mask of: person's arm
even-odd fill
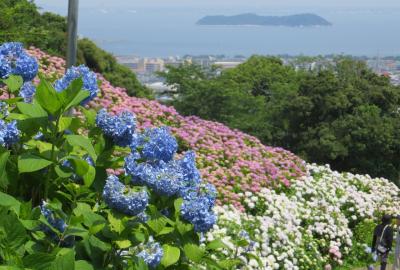
[[[387,239],[387,243],[389,251],[392,249],[393,241],[393,228],[391,227],[388,228]]]

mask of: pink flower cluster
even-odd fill
[[[297,179],[305,174],[305,162],[293,154],[281,148],[276,148],[265,146],[256,138],[245,134],[237,130],[233,130],[222,124],[210,121],[206,121],[194,116],[186,117],[179,115],[173,107],[165,106],[155,101],[127,96],[125,89],[113,86],[99,74],[98,78],[102,81],[101,88],[102,92],[100,96],[89,104],[95,108],[105,108],[114,113],[129,111],[137,115],[139,129],[150,127],[168,125],[179,142],[180,150],[184,151],[190,149],[195,150],[197,157],[197,164],[203,177],[215,185],[219,192],[219,204],[231,203],[240,210],[244,209],[238,193],[249,191],[256,193],[263,187],[279,186],[288,187],[292,181]],[[37,49],[31,49],[30,53],[37,58],[41,65],[41,71],[49,76],[64,74],[64,60],[57,57],[52,57]]]

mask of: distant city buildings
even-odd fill
[[[206,68],[214,66],[218,67],[216,72],[220,72],[221,70],[233,68],[246,61],[248,59],[243,56],[227,57],[223,55],[205,55],[195,56],[187,55],[182,57],[176,56],[172,56],[164,58],[152,58],[132,56],[116,56],[118,62],[128,67],[137,74],[139,81],[153,90],[157,98],[162,101],[170,100],[176,93],[176,89],[165,84],[163,78],[158,77],[157,72],[166,71],[167,66],[178,66],[185,63],[194,63]],[[361,57],[356,59],[364,60],[371,69],[378,74],[386,76],[390,78],[393,84],[400,85],[400,57],[387,57],[383,58],[377,57],[371,58],[365,57]],[[284,64],[293,66],[297,70],[320,70],[328,67],[334,64],[334,56],[320,56],[316,57],[294,56],[279,56],[282,60]]]

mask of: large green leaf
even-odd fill
[[[93,166],[89,166],[86,174],[81,177],[83,177],[83,181],[85,186],[90,187],[95,179],[96,171],[96,170]]]
[[[43,108],[48,112],[53,115],[56,115],[60,110],[62,106],[62,104],[60,100],[59,99],[57,91],[53,88],[53,86],[44,79],[42,78],[37,88],[35,95],[35,99],[41,106]]]
[[[97,156],[90,140],[87,138],[83,136],[79,135],[66,135],[65,137],[68,142],[71,146],[75,146],[80,147],[87,151],[88,154],[92,157],[95,162],[97,158]]]
[[[94,270],[93,266],[88,262],[84,260],[79,260],[75,262],[75,270]]]
[[[73,100],[80,91],[82,89],[83,83],[82,79],[80,78],[73,80],[66,89],[58,93],[59,100],[60,100],[64,108],[66,108],[69,103]]]
[[[10,75],[8,78],[3,80],[3,81],[7,86],[10,91],[11,92],[15,92],[19,90],[23,84],[23,80],[21,76],[15,75]]]
[[[36,270],[75,270],[75,254],[74,250],[70,249],[62,248],[56,255],[47,253],[36,253],[26,256],[23,260],[25,267],[30,268]]]
[[[167,219],[163,216],[161,216],[161,215],[157,217],[147,221],[147,225],[157,234],[161,232],[165,227],[167,223]]]
[[[52,262],[54,261],[56,256],[54,254],[46,253],[35,253],[26,256],[23,258],[23,262],[26,268],[28,268],[36,270],[47,270],[51,269]]]
[[[47,112],[38,104],[34,103],[29,103],[19,102],[18,101],[17,106],[20,112],[30,117],[35,118],[47,118],[48,116]]]
[[[75,269],[75,253],[73,249],[69,249],[63,248],[65,249],[62,249],[58,252],[55,260],[52,264],[51,270],[66,270]]]
[[[191,243],[189,243],[184,245],[184,250],[186,257],[195,262],[200,262],[200,261],[204,255],[205,251],[195,244]]]
[[[18,162],[18,169],[20,173],[32,172],[40,170],[50,165],[52,162],[48,160],[32,154],[23,154],[19,157]]]
[[[21,247],[25,243],[27,239],[27,235],[26,231],[24,227],[19,220],[16,214],[12,212],[6,213],[1,213],[0,226],[0,242],[10,250],[16,250]]]
[[[0,206],[3,206],[12,209],[18,215],[19,215],[21,203],[18,200],[11,196],[2,192],[0,192]]]
[[[114,214],[111,212],[109,212],[108,217],[108,222],[109,220],[111,230],[116,232],[120,234],[121,233],[122,233],[125,228],[122,218],[119,218],[118,215]]]
[[[176,247],[165,244],[163,246],[163,251],[164,253],[162,258],[161,263],[164,267],[167,267],[174,264],[179,260],[180,254],[180,249]]]

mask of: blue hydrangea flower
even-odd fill
[[[131,145],[132,150],[135,151],[137,147],[141,147],[142,149],[141,151],[144,158],[150,161],[159,161],[161,160],[165,162],[171,161],[178,148],[178,145],[175,138],[171,135],[169,129],[166,127],[160,127],[162,128],[146,129],[141,138],[136,140],[143,143],[140,145]]]
[[[31,103],[33,99],[33,97],[36,91],[36,87],[30,82],[25,82],[21,88],[19,93],[19,97],[20,96],[24,98],[24,102],[29,103]]]
[[[103,192],[103,197],[105,201],[109,207],[126,214],[131,216],[135,216],[144,211],[148,204],[148,200],[149,198],[147,192],[143,190],[136,192],[131,189],[120,182],[117,176],[113,175],[110,175],[107,180]]]
[[[103,109],[98,112],[96,119],[96,125],[101,128],[104,134],[109,138],[113,139],[114,143],[120,146],[124,147],[130,145],[132,141],[134,132],[136,125],[136,119],[134,115],[129,112],[124,112],[118,116],[113,116],[107,113],[105,109]]]
[[[5,78],[12,74],[21,76],[25,82],[30,81],[35,77],[38,71],[38,64],[35,58],[29,55],[24,51],[21,43],[15,42],[5,43],[0,46],[0,77]]]
[[[149,267],[153,269],[157,267],[159,265],[164,254],[163,250],[161,246],[158,242],[155,242],[151,235],[148,242],[145,245],[140,248],[142,249],[137,255],[137,257],[142,258]]]
[[[36,76],[39,67],[37,62],[35,58],[23,53],[16,59],[14,68],[12,71],[13,74],[21,76],[25,82],[30,81]]]
[[[41,205],[40,204],[40,209],[42,214],[46,219],[49,224],[60,232],[62,233],[66,230],[67,226],[67,225],[63,219],[57,218],[55,216],[53,212],[48,207],[48,205],[46,201],[43,201]]]
[[[17,123],[14,119],[11,123],[6,123],[5,121],[0,119],[0,144],[4,147],[9,147],[14,144],[18,142],[20,134],[20,132],[17,127]]]
[[[184,189],[185,193],[180,195],[187,200],[202,200],[209,210],[210,209],[215,205],[215,204],[217,193],[215,186],[209,183],[204,183],[204,182],[196,186]]]
[[[54,85],[55,89],[60,92],[64,90],[75,80],[82,77],[83,83],[83,88],[90,93],[89,97],[82,101],[81,104],[82,106],[86,104],[93,99],[98,95],[99,91],[96,74],[87,67],[83,65],[77,67],[73,66],[67,70],[66,74],[60,79],[56,81]]]
[[[183,196],[188,192],[187,190],[197,186],[201,183],[201,177],[200,173],[196,167],[195,154],[193,151],[189,151],[185,153],[185,154],[181,159],[176,161],[181,169],[181,173],[183,174],[183,181],[180,193],[181,197],[185,197]]]
[[[7,78],[10,74],[12,70],[11,67],[9,60],[3,55],[0,54],[0,78],[2,79]]]
[[[216,216],[210,208],[209,210],[209,206],[207,202],[204,198],[199,197],[188,200],[184,200],[181,207],[180,212],[183,219],[193,224],[195,232],[206,232],[210,230],[216,222],[217,220]]]
[[[0,101],[0,117],[7,117],[9,115],[8,108],[8,104],[2,101]]]
[[[172,196],[176,195],[182,189],[183,179],[183,175],[181,169],[175,161],[171,161],[167,163],[162,161],[156,163],[146,162],[138,163],[137,160],[140,156],[136,153],[137,154],[131,154],[125,158],[125,172],[132,177],[132,183],[140,185],[145,185],[150,188],[159,195]]]
[[[18,42],[9,42],[7,43],[3,43],[0,47],[0,54],[3,55],[4,55],[10,58],[15,58],[22,54],[23,52],[23,47],[22,43]]]

